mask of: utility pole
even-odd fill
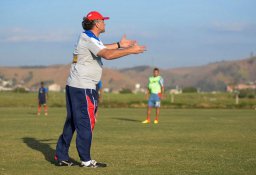
[[[238,105],[239,103],[239,91],[237,90],[234,91],[235,95],[235,104]]]

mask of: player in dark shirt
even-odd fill
[[[45,116],[49,115],[48,114],[48,110],[47,105],[46,101],[47,103],[48,92],[47,88],[44,87],[44,82],[41,82],[41,87],[39,88],[38,95],[38,110],[37,115],[40,115],[41,111],[41,106],[45,107],[44,108]]]

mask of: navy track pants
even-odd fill
[[[67,117],[64,126],[63,132],[60,136],[56,148],[56,156],[59,161],[70,159],[68,153],[70,145],[74,131],[77,131],[76,145],[79,156],[82,161],[87,161],[91,160],[90,152],[92,140],[92,133],[94,128],[95,122],[95,114],[97,110],[98,103],[97,98],[97,94],[96,90],[92,89],[82,89],[69,86],[66,86],[66,99]]]

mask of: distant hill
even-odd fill
[[[175,76],[171,79],[172,83],[170,84],[175,84],[180,85],[184,87],[191,86],[199,88],[204,91],[221,90],[225,90],[227,84],[236,84],[241,83],[256,82],[256,57],[235,61],[226,61],[218,62],[202,66],[182,68],[172,69],[168,71]]]
[[[165,87],[168,89],[178,86],[181,88],[186,87],[194,87],[199,88],[203,91],[219,90],[224,91],[226,87],[226,85],[231,84],[254,82],[256,81],[256,56],[251,58],[234,61],[225,61],[213,63],[201,66],[166,69],[160,69],[161,74],[165,80]],[[63,89],[65,86],[67,77],[70,69],[70,65],[55,65],[53,66],[15,67],[0,67],[0,78],[4,79],[13,80],[14,84],[22,84],[26,87],[33,88],[37,88],[42,80],[47,84],[58,83]],[[119,90],[125,88],[134,89],[136,83],[140,83],[142,87],[146,87],[148,78],[152,73],[153,67],[144,66],[132,67],[134,68],[116,69],[104,68],[102,78],[104,87],[114,90]]]

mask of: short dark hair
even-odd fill
[[[155,67],[154,70],[155,71],[159,71],[159,68]]]
[[[89,20],[85,17],[84,17],[82,22],[82,26],[84,30],[91,30],[93,27],[95,23],[93,20]]]

